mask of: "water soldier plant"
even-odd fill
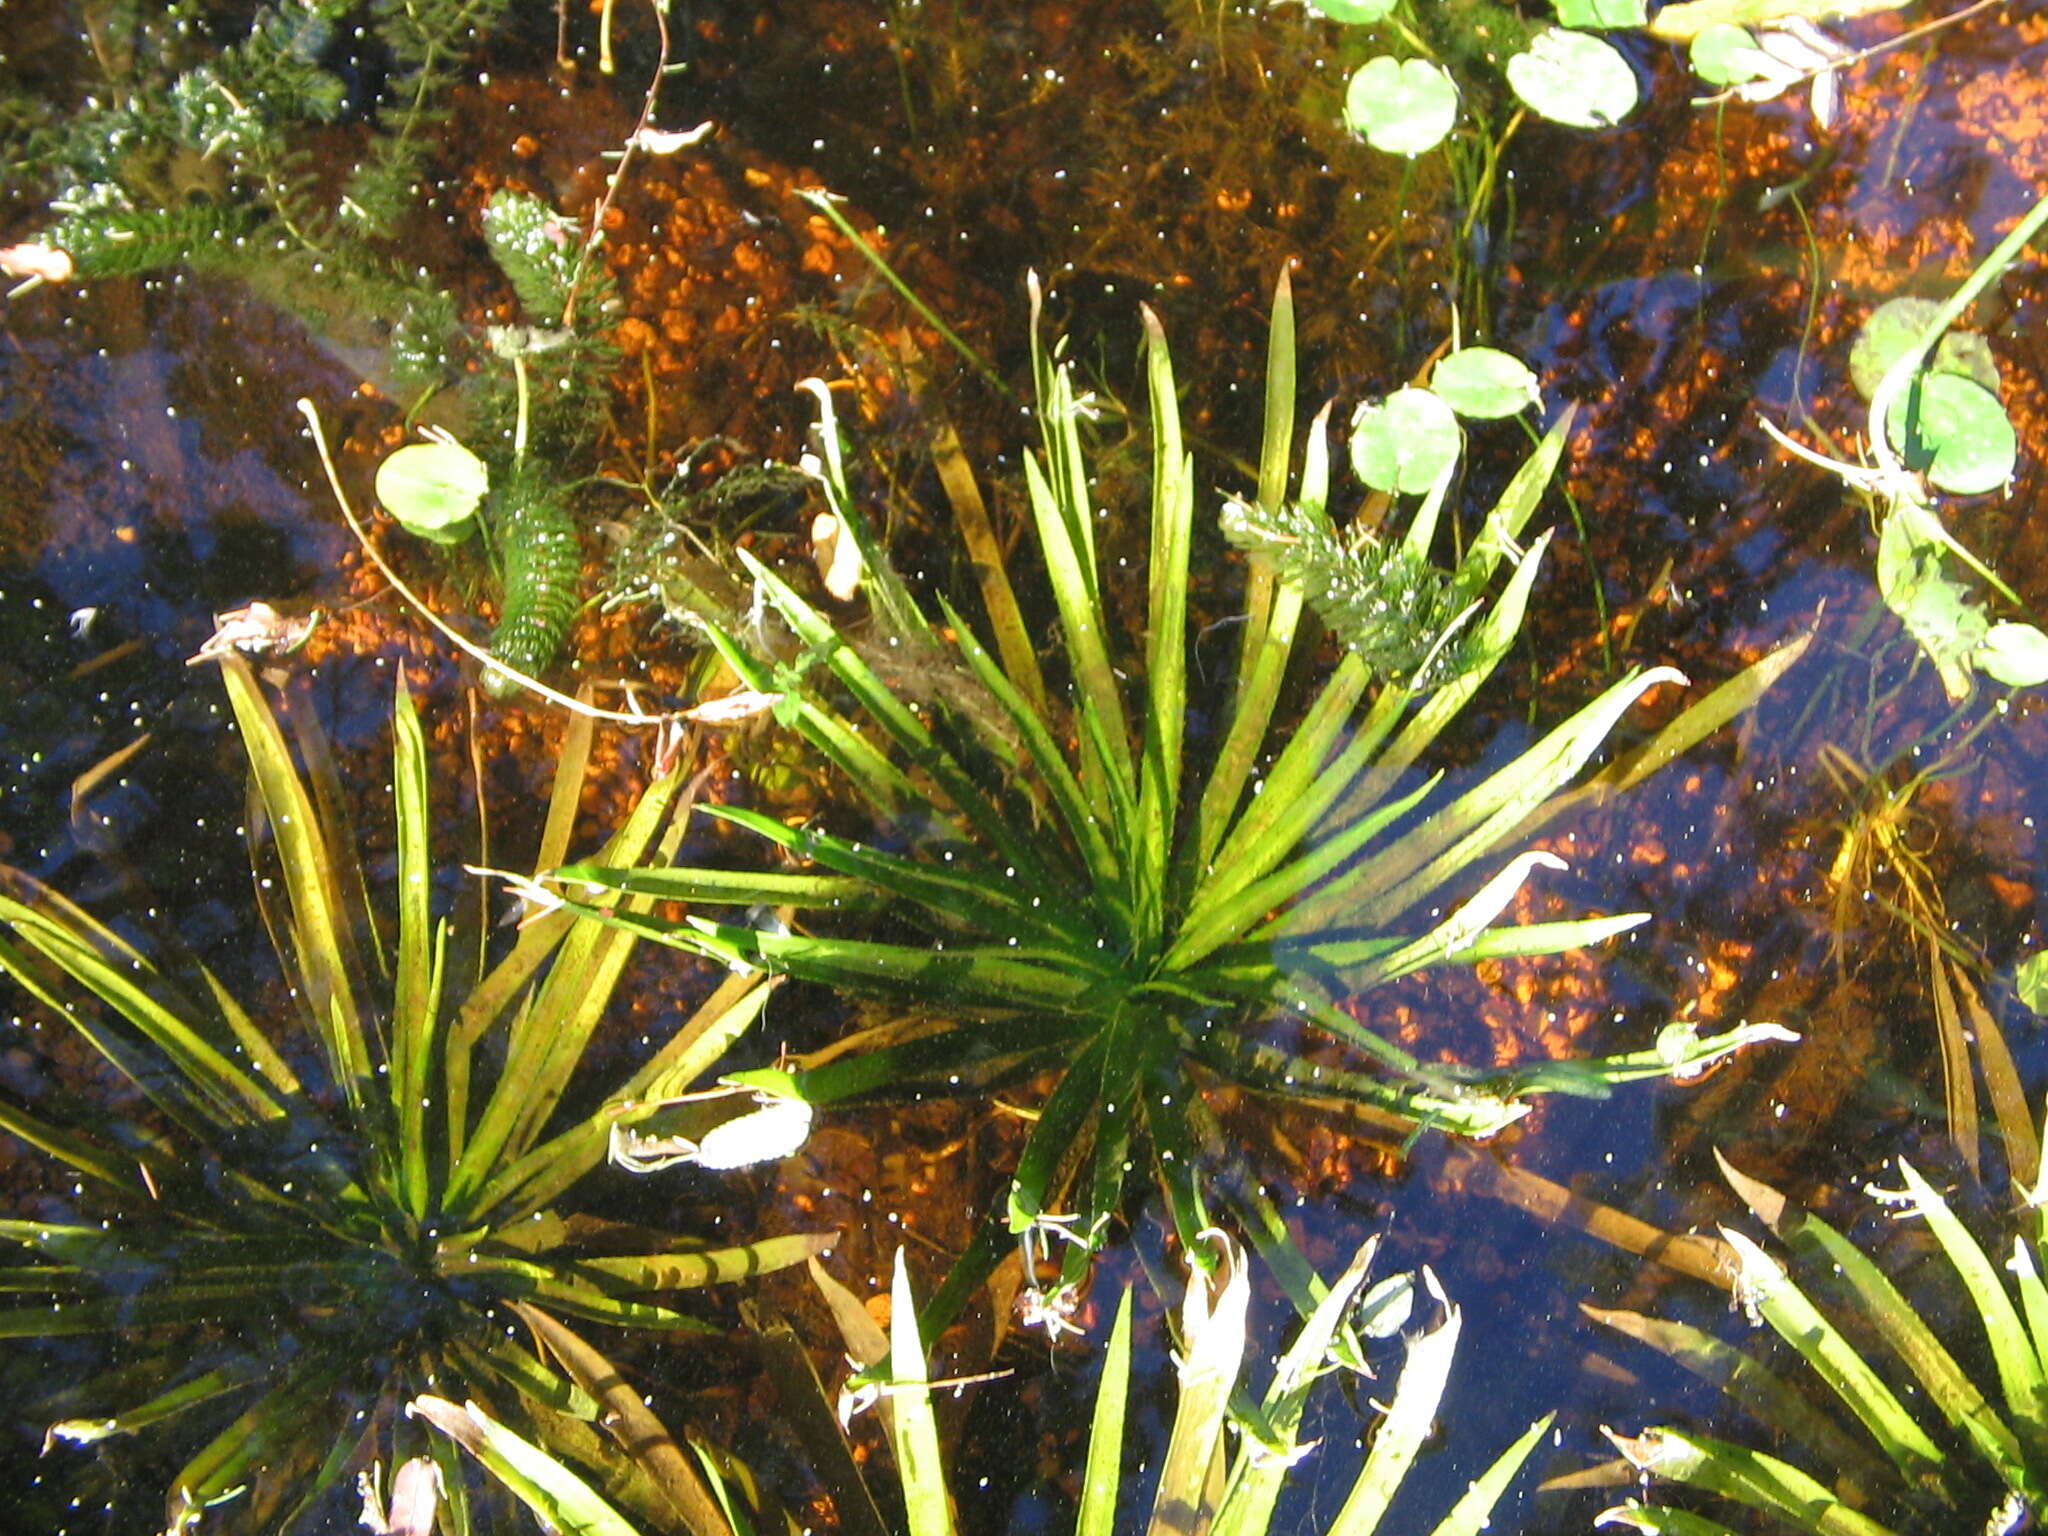
[[[770,873],[709,867],[633,871],[592,861],[560,869],[547,884],[576,908],[744,972],[765,970],[904,1005],[911,1012],[784,1069],[739,1075],[753,1087],[823,1105],[873,1095],[959,1094],[1038,1073],[1055,1074],[999,1214],[933,1301],[933,1317],[949,1317],[1010,1243],[1067,1254],[1060,1298],[1105,1238],[1134,1158],[1150,1161],[1186,1252],[1214,1222],[1200,1172],[1220,1134],[1202,1087],[1220,1080],[1265,1093],[1336,1098],[1399,1124],[1486,1136],[1516,1121],[1544,1089],[1604,1093],[1616,1082],[1683,1071],[1780,1030],[1748,1025],[1708,1039],[1677,1023],[1631,1055],[1497,1072],[1420,1061],[1364,1024],[1343,1002],[1430,965],[1555,952],[1627,931],[1642,915],[1494,926],[1521,884],[1550,854],[1497,857],[1647,689],[1682,678],[1663,667],[1622,679],[1511,762],[1451,797],[1411,769],[1508,653],[1549,538],[1519,546],[1565,441],[1561,422],[1517,473],[1449,574],[1427,564],[1456,466],[1439,473],[1403,539],[1367,532],[1345,552],[1328,529],[1327,409],[1309,439],[1296,496],[1286,494],[1295,428],[1293,305],[1284,278],[1273,306],[1259,490],[1225,512],[1253,548],[1236,681],[1214,690],[1228,718],[1216,743],[1189,754],[1188,596],[1196,494],[1164,334],[1146,313],[1152,465],[1144,653],[1119,665],[1071,374],[1033,337],[1042,455],[1025,461],[1033,523],[1057,611],[1071,705],[1060,706],[1001,571],[980,572],[996,627],[994,653],[949,603],[933,625],[883,558],[849,496],[828,407],[817,468],[836,519],[859,543],[876,628],[858,641],[771,569],[740,550],[767,611],[789,626],[786,647],[703,623],[756,709],[771,708],[856,786],[878,822],[867,841],[729,806],[708,812],[754,833],[800,867]],[[1401,646],[1356,637],[1296,722],[1276,731],[1282,684],[1306,618],[1304,580],[1274,554],[1311,535],[1367,586],[1356,618],[1404,634]],[[1250,1221],[1306,1312],[1314,1285],[1269,1208]],[[593,904],[606,890],[692,904],[686,919]],[[847,932],[848,916],[880,907],[902,935]],[[798,930],[740,919],[753,907],[793,913]],[[908,693],[864,658],[889,653]],[[1325,1043],[1349,1047],[1355,1063],[1337,1066]],[[1491,597],[1487,580],[1505,562],[1510,577]]]
[[[1260,1536],[1273,1527],[1279,1496],[1319,1443],[1300,1439],[1307,1402],[1320,1380],[1342,1371],[1363,1373],[1360,1339],[1381,1343],[1404,1334],[1406,1354],[1370,1436],[1371,1448],[1336,1516],[1316,1528],[1331,1536],[1373,1536],[1431,1433],[1454,1362],[1461,1317],[1428,1270],[1365,1285],[1379,1240],[1370,1238],[1300,1326],[1256,1401],[1243,1385],[1252,1288],[1245,1256],[1218,1233],[1209,1233],[1214,1269],[1192,1264],[1175,1332],[1179,1392],[1143,1530],[1154,1536],[1199,1529],[1225,1536]],[[807,1355],[797,1346],[778,1388],[792,1429],[816,1458],[818,1478],[832,1496],[836,1530],[851,1536],[954,1536],[960,1525],[939,1439],[930,1380],[907,1268],[897,1252],[887,1330],[815,1261],[811,1272],[843,1331],[849,1360],[869,1366],[840,1395],[838,1426]],[[581,1479],[476,1410],[423,1398],[411,1410],[464,1445],[551,1527],[599,1536],[634,1536],[633,1526]],[[1123,1458],[1132,1379],[1133,1293],[1125,1290],[1107,1341],[1080,1481],[1074,1536],[1111,1536],[1120,1505],[1129,1506]],[[1434,1528],[1431,1536],[1477,1536],[1552,1421],[1549,1415],[1532,1425],[1475,1480]],[[842,1431],[852,1413],[878,1406],[890,1445],[905,1520],[894,1526]],[[646,1425],[644,1439],[658,1444],[668,1437],[657,1421]],[[739,1490],[718,1486],[729,1510]],[[815,1399],[798,1410],[791,1397]]]
[[[801,1261],[829,1239],[800,1235],[723,1248],[562,1210],[562,1197],[605,1158],[610,1137],[695,1081],[759,1013],[770,989],[758,978],[731,977],[640,1066],[593,1106],[558,1115],[635,942],[633,935],[545,913],[485,972],[479,935],[433,914],[427,756],[419,719],[402,683],[395,702],[396,937],[374,920],[325,741],[304,704],[287,712],[308,768],[296,769],[285,730],[240,656],[225,656],[222,674],[252,769],[249,824],[264,912],[291,990],[276,1024],[238,1002],[204,966],[171,948],[153,956],[28,874],[0,866],[0,966],[141,1095],[129,1109],[60,1093],[0,1096],[0,1125],[75,1173],[80,1191],[68,1217],[0,1222],[0,1236],[33,1256],[1,1270],[0,1337],[119,1336],[121,1358],[62,1394],[50,1442],[89,1445],[150,1429],[187,1457],[166,1488],[168,1532],[231,1520],[248,1529],[288,1531],[346,1476],[377,1459],[396,1467],[423,1435],[390,1411],[420,1391],[458,1391],[573,1463],[594,1470],[612,1497],[663,1525],[726,1531],[699,1483],[655,1483],[602,1447],[595,1395],[516,1337],[519,1317],[539,1336],[560,1316],[666,1334],[705,1329],[664,1294]],[[685,799],[679,765],[649,787],[600,856],[625,866],[673,856]],[[592,736],[589,721],[570,720],[539,855],[550,866],[566,856]],[[471,1529],[457,1456],[442,1455],[450,1531]]]
[[[1671,1425],[1609,1436],[1641,1475],[1684,1484],[1763,1513],[1775,1529],[1860,1536],[1971,1531],[2006,1533],[2029,1529],[2048,1502],[2048,1292],[2037,1141],[2030,1162],[2014,1160],[2015,1183],[2025,1189],[2026,1208],[2004,1264],[1996,1263],[1928,1179],[1901,1159],[1898,1191],[1870,1190],[1902,1220],[1922,1220],[1947,1267],[1930,1266],[1916,1306],[1867,1254],[1833,1226],[1722,1160],[1723,1173],[1746,1204],[1790,1252],[1786,1263],[1740,1232],[1722,1229],[1738,1258],[1737,1299],[1801,1357],[1831,1399],[1804,1390],[1763,1361],[1683,1323],[1588,1307],[1592,1318],[1650,1345],[1713,1384],[1776,1436],[1777,1455]],[[1698,1515],[1633,1500],[1602,1515],[1602,1525],[1701,1536],[1727,1529]],[[1954,1331],[1924,1315],[1936,1293],[1975,1327]],[[1978,1382],[1987,1362],[1997,1387]]]

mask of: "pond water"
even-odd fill
[[[2015,1056],[2030,1103],[2048,1081],[2037,1021],[2016,999],[2013,968],[2042,941],[2048,720],[2033,689],[1956,703],[1883,606],[1867,509],[1824,473],[1778,449],[1760,425],[1852,443],[1865,411],[1846,360],[1870,310],[1897,295],[1944,298],[2048,185],[2048,17],[2022,3],[1982,11],[1843,69],[1830,127],[1807,91],[1701,107],[1681,50],[1638,34],[1617,37],[1645,98],[1621,126],[1594,132],[1517,118],[1492,197],[1440,150],[1409,165],[1359,143],[1337,121],[1348,71],[1382,45],[1290,5],[695,4],[669,18],[672,59],[655,120],[714,129],[671,155],[641,156],[604,216],[606,261],[621,300],[596,449],[580,472],[663,481],[804,452],[816,405],[797,381],[834,379],[854,482],[925,594],[975,590],[927,449],[941,426],[974,467],[999,534],[1027,550],[1022,456],[1033,443],[1025,272],[1045,277],[1058,329],[1108,418],[1096,430],[1112,609],[1136,616],[1145,600],[1139,303],[1155,309],[1170,344],[1194,453],[1198,534],[1191,751],[1214,744],[1206,666],[1228,667],[1243,566],[1213,535],[1223,494],[1248,490],[1256,461],[1267,312],[1286,264],[1299,324],[1303,420],[1407,383],[1454,325],[1527,361],[1545,417],[1578,406],[1560,476],[1535,525],[1559,527],[1517,648],[1426,765],[1472,783],[1628,670],[1667,662],[1711,688],[1777,646],[1810,635],[1806,653],[1753,710],[1645,784],[1541,830],[1570,869],[1544,876],[1514,910],[1525,919],[1647,911],[1649,924],[1590,952],[1437,970],[1374,992],[1361,1017],[1422,1059],[1491,1065],[1638,1049],[1678,1016],[1718,1029],[1777,1019],[1804,1037],[1741,1055],[1703,1082],[1631,1084],[1604,1100],[1547,1097],[1527,1120],[1483,1147],[1425,1134],[1411,1145],[1328,1108],[1217,1091],[1234,1147],[1228,1175],[1272,1194],[1325,1276],[1369,1233],[1383,1233],[1382,1273],[1428,1264],[1464,1311],[1450,1395],[1391,1529],[1425,1529],[1493,1454],[1542,1413],[1560,1414],[1533,1464],[1560,1477],[1608,1457],[1599,1427],[1682,1419],[1732,1432],[1714,1393],[1596,1325],[1580,1305],[1627,1306],[1754,1338],[1725,1291],[1603,1240],[1612,1212],[1668,1232],[1710,1231],[1741,1205],[1715,1174],[1713,1152],[1886,1244],[1861,1187],[1908,1155],[1994,1230],[2012,1202],[1997,1136],[1956,1136],[1931,963],[1974,990]],[[324,616],[304,650],[280,662],[331,736],[376,881],[390,879],[390,678],[402,670],[426,720],[437,838],[457,846],[485,801],[497,847],[531,849],[541,826],[563,715],[538,702],[496,702],[474,691],[477,671],[394,595],[336,510],[296,401],[324,417],[346,488],[370,506],[375,461],[405,437],[352,325],[291,318],[231,273],[173,271],[17,292],[0,336],[0,858],[94,909],[147,892],[150,915],[245,995],[281,986],[248,894],[241,751],[213,667],[189,667],[221,614],[254,599]],[[1039,1082],[984,1102],[823,1112],[803,1151],[771,1170],[594,1178],[591,1206],[618,1219],[735,1236],[838,1227],[836,1275],[862,1297],[907,1242],[921,1295],[999,1203]],[[507,19],[450,94],[402,253],[473,316],[512,317],[477,231],[500,187],[536,193],[575,230],[635,126],[659,37],[644,7],[619,6],[616,73],[600,73],[595,6]],[[963,1529],[1069,1530],[1101,1340],[1122,1284],[1137,1284],[1144,1406],[1133,1415],[1156,1463],[1173,1402],[1159,1303],[1145,1275],[1178,1285],[1181,1264],[1160,1199],[1136,1178],[1077,1320],[1086,1337],[1010,1336],[994,1362],[1016,1378],[978,1386],[945,1418]],[[2048,523],[2032,516],[2048,448],[2047,278],[2025,257],[1969,313],[1989,342],[2019,467],[2004,492],[1943,503],[1956,535],[2013,588],[2012,617],[2048,594]],[[66,1505],[65,1454],[32,1456],[47,1423],[30,1405],[56,1384],[122,1357],[88,1340],[37,1345],[6,1366],[10,1466],[69,1530],[154,1528],[146,1453],[109,1451],[106,1510]],[[14,0],[0,20],[12,147],[40,114],[78,111],[88,74],[107,66],[115,7]],[[791,1498],[807,1490],[745,1354],[706,1364],[700,1346],[618,1358],[636,1362],[659,1408],[702,1418]],[[585,612],[556,680],[630,676],[646,699],[693,700],[703,662],[644,606]],[[830,827],[854,802],[771,728],[707,747],[722,797]],[[1291,1480],[1275,1529],[1321,1529],[1353,1478],[1370,1392],[1325,1389],[1302,1438],[1324,1438]],[[0,1023],[0,1082],[21,1105],[115,1083],[21,993]],[[710,988],[699,963],[666,954],[637,962],[593,1051],[611,1078]],[[816,988],[790,987],[726,1065],[756,1067],[873,1017]],[[493,600],[483,567],[438,557],[381,521],[373,533],[435,609],[480,636]],[[648,775],[647,733],[600,731],[578,824],[583,840],[617,824]],[[799,565],[815,506],[771,495],[703,506],[721,535]],[[1494,1529],[1583,1530],[1624,1488],[1519,1492]],[[322,58],[354,92],[316,147],[353,156],[385,61],[335,44]],[[12,1138],[2,1154],[11,1215],[63,1221],[75,1193]],[[1511,426],[1475,429],[1466,485],[1470,532],[1528,443]],[[830,1377],[839,1350],[829,1320],[798,1270],[763,1282]],[[830,190],[930,313],[917,316],[799,189]],[[991,1318],[971,1315],[934,1356],[941,1375],[989,1369]],[[580,531],[593,583],[631,493],[600,489]],[[1858,50],[1936,18],[1921,6],[1827,25]],[[1279,1345],[1286,1302],[1263,1278],[1255,1288],[1254,1381]],[[47,221],[32,175],[10,175],[7,242]],[[1051,650],[1041,566],[1012,556],[1034,634]],[[1677,710],[1676,688],[1628,716],[1612,751],[1636,744]],[[1466,109],[1497,135],[1513,104],[1482,72]],[[222,41],[244,35],[249,7],[203,7]],[[1339,453],[1335,512],[1366,499]],[[710,860],[744,845],[707,832],[688,848]]]

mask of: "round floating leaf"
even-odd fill
[[[1455,462],[1461,446],[1461,435],[1452,408],[1429,389],[1402,388],[1379,404],[1365,404],[1354,416],[1350,447],[1353,469],[1368,486],[1385,493],[1424,493]]]
[[[1936,347],[1929,371],[1969,378],[1995,394],[2000,391],[2001,381],[1996,360],[1985,337],[1975,331],[1952,331],[1943,335]]]
[[[1648,17],[1644,0],[1557,0],[1558,19],[1565,27],[1582,28],[1631,28],[1647,25]]]
[[[1935,300],[1913,297],[1896,297],[1878,306],[1863,323],[1852,347],[1849,364],[1852,383],[1864,400],[1871,399],[1885,372],[1912,344],[1943,306]]]
[[[2018,456],[2015,433],[1997,396],[1972,380],[1955,374],[1929,373],[1920,378],[1918,419],[1909,435],[1906,419],[1915,391],[1903,389],[1891,405],[1886,430],[1893,447],[1910,468],[1923,471],[1932,484],[1955,495],[1970,495],[1993,491],[2004,485],[2012,473]]]
[[[1452,407],[1458,415],[1471,419],[1494,419],[1512,416],[1533,405],[1540,405],[1540,387],[1536,376],[1522,361],[1503,351],[1487,347],[1467,347],[1448,356],[1437,365],[1430,378],[1430,389]]]
[[[1594,128],[1611,126],[1627,115],[1638,99],[1638,82],[1626,59],[1610,45],[1586,33],[1551,28],[1537,34],[1527,51],[1510,58],[1506,67],[1507,80],[1517,96],[1539,115],[1568,126]]]
[[[1307,9],[1340,23],[1356,25],[1367,25],[1379,22],[1392,13],[1399,0],[1306,0]]]
[[[1720,87],[1738,85],[1759,78],[1758,60],[1764,58],[1753,35],[1743,27],[1725,23],[1718,23],[1700,30],[1690,45],[1690,61],[1693,72],[1704,83]]]
[[[1367,62],[1352,76],[1347,89],[1344,119],[1346,127],[1382,152],[1414,157],[1432,148],[1448,134],[1456,121],[1459,96],[1450,76],[1442,68],[1422,60],[1401,61],[1384,54]]]
[[[458,444],[437,441],[407,445],[393,452],[379,465],[375,482],[377,498],[401,525],[417,536],[442,544],[456,544],[468,536],[475,512],[489,485],[487,468],[479,458]]]
[[[1972,662],[1978,671],[2009,687],[2032,687],[2048,683],[2048,636],[2035,626],[2001,621],[1992,625],[1972,655]]]
[[[2015,985],[2021,1001],[2038,1016],[2048,1017],[2048,951],[2030,957],[2016,968]]]

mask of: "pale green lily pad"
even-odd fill
[[[2015,969],[2015,984],[2020,1000],[2037,1016],[2048,1017],[2048,951],[2030,956]]]
[[[1458,414],[1469,419],[1496,419],[1511,416],[1542,402],[1537,376],[1517,358],[1501,350],[1482,346],[1465,348],[1446,356],[1434,369],[1429,387]]]
[[[1528,50],[1507,60],[1507,80],[1517,96],[1537,114],[1567,126],[1597,128],[1612,126],[1626,116],[1639,99],[1636,76],[1623,56],[1609,44],[1586,33],[1552,28],[1537,33]]]
[[[1695,76],[1704,83],[1719,87],[1739,85],[1760,77],[1755,62],[1763,57],[1753,36],[1746,28],[1723,23],[1704,28],[1692,41],[1689,52],[1690,65]]]
[[[1399,0],[1304,0],[1308,9],[1331,20],[1350,25],[1369,25],[1381,21],[1393,12]]]
[[[1971,379],[1948,373],[1929,373],[1921,379],[1916,430],[1909,435],[1906,424],[1914,390],[1902,390],[1889,411],[1886,430],[1893,447],[1911,469],[1923,471],[1932,485],[1956,495],[1981,494],[1999,489],[2011,477],[2017,458],[2017,439],[1997,395]]]
[[[1454,411],[1440,396],[1426,389],[1410,387],[1399,390],[1380,403],[1363,405],[1354,417],[1350,446],[1353,469],[1367,485],[1382,492],[1418,494],[1428,490],[1455,462],[1463,442]]]
[[[1345,126],[1382,152],[1414,157],[1436,146],[1455,126],[1459,95],[1447,71],[1424,60],[1398,60],[1386,54],[1369,61],[1353,74],[1347,89],[1344,116]]]
[[[1607,28],[1628,28],[1644,26],[1648,22],[1647,8],[1643,0],[1557,0],[1558,19],[1565,27],[1598,29]]]
[[[2048,683],[2048,635],[2033,625],[2000,621],[1992,625],[1972,656],[1972,661],[1979,672],[2009,687],[2032,687]]]
[[[477,507],[490,486],[487,468],[472,452],[455,443],[438,441],[405,445],[385,458],[376,472],[375,487],[378,500],[405,529],[419,537],[441,544],[458,544],[470,534]]]

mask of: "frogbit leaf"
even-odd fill
[[[2009,687],[2030,687],[2048,683],[2048,635],[2034,625],[1999,621],[1992,625],[1971,656],[1972,663],[1978,671]]]
[[[1886,416],[1890,443],[1909,467],[1924,471],[1931,483],[1955,495],[1975,495],[2000,489],[2012,474],[2017,459],[2017,439],[1997,395],[1971,379],[1952,373],[1928,373],[1920,380],[1918,418],[1907,425],[1913,390],[1900,390]]]
[[[1541,406],[1541,391],[1536,375],[1522,362],[1505,351],[1477,345],[1453,352],[1438,364],[1430,377],[1430,388],[1459,415],[1471,419],[1497,419],[1513,416],[1532,406]]]
[[[1689,59],[1693,73],[1704,83],[1718,87],[1741,85],[1760,78],[1765,71],[1759,67],[1762,60],[1755,37],[1743,27],[1722,23],[1705,28],[1691,41]]]
[[[1398,0],[1305,0],[1308,9],[1331,20],[1348,25],[1370,25],[1385,19],[1395,8]]]
[[[488,471],[480,458],[452,440],[409,444],[388,455],[379,466],[375,482],[377,498],[400,524],[416,536],[441,544],[456,544],[469,536],[477,508],[489,487]]]
[[[1377,491],[1417,494],[1427,491],[1453,465],[1461,448],[1461,435],[1452,407],[1431,390],[1409,387],[1397,391],[1381,402],[1362,404],[1352,420],[1351,461],[1360,479]]]
[[[1558,21],[1566,27],[1592,29],[1641,27],[1648,22],[1647,8],[1643,0],[1557,0]]]
[[[1552,27],[1537,34],[1528,50],[1509,59],[1506,68],[1507,80],[1517,96],[1537,114],[1567,126],[1598,129],[1616,124],[1635,106],[1639,93],[1635,74],[1624,57],[1608,43],[1587,34]]]
[[[1412,158],[1436,146],[1454,127],[1458,108],[1458,91],[1447,71],[1424,60],[1400,60],[1384,55],[1371,59],[1353,75],[1347,88],[1344,121],[1348,130],[1364,137],[1375,149]]]
[[[2017,967],[2015,973],[2015,985],[2020,1000],[2038,1017],[2048,1017],[2048,950],[2031,956]]]

